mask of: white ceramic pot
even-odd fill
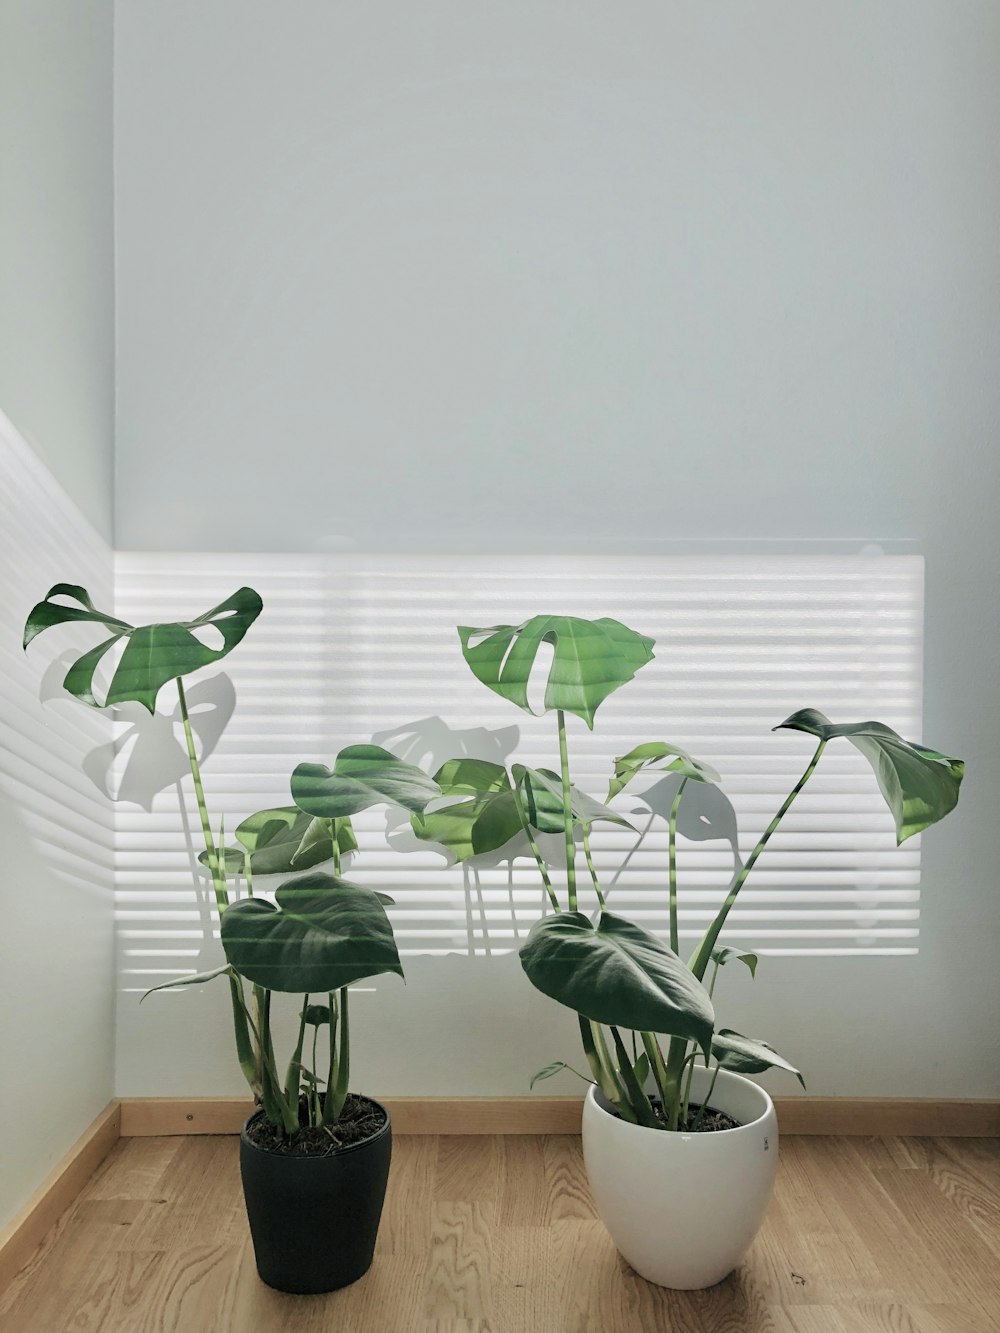
[[[673,1133],[633,1125],[615,1116],[594,1086],[588,1091],[583,1112],[583,1149],[588,1178],[597,1210],[621,1254],[639,1275],[655,1284],[676,1289],[700,1289],[719,1283],[741,1262],[763,1221],[776,1175],[778,1148],[777,1121],[773,1103],[765,1091],[746,1077],[720,1070],[710,1104],[741,1122],[736,1129],[693,1134]],[[707,1090],[711,1074],[701,1066],[693,1072],[692,1103]]]

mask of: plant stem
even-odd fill
[[[561,770],[563,811],[565,835],[568,908],[571,912],[577,911],[577,895],[574,827],[565,719],[564,710],[558,709],[557,716]]]
[[[689,963],[690,969],[699,980],[703,980],[714,947],[728,915],[742,887],[756,862],[787,812],[814,772],[826,746],[826,741],[821,739],[808,766],[758,841],[741,870],[734,878],[725,901],[698,948]]]
[[[557,912],[562,911],[559,902],[536,841],[532,832],[522,800],[516,784],[511,779],[511,789],[517,814],[535,860],[547,894],[553,909]]]
[[[217,902],[220,913],[228,906],[228,895],[220,857],[212,834],[199,764],[182,681],[178,676],[176,683],[190,769],[194,784],[201,825]]]
[[[591,851],[588,826],[585,822],[582,826],[583,832],[583,844],[586,861],[601,910],[605,910],[606,904],[599,882]]]
[[[334,871],[335,877],[340,878],[342,865],[335,818],[331,818],[329,822],[330,832],[332,843],[332,848]]]
[[[306,1020],[306,1014],[309,998],[307,993],[303,998],[303,1004],[300,1016],[300,1021],[296,1046],[286,1074],[285,1087],[285,1098],[295,1108],[297,1121],[298,1101],[298,1095],[301,1082],[301,1062],[304,1043]]]
[[[668,853],[670,946],[674,953],[679,953],[679,939],[677,889],[677,867],[676,844],[678,810],[687,781],[687,777],[682,777],[670,811],[668,823]]]
[[[349,1081],[350,1055],[348,1013],[348,990],[345,986],[339,992],[340,1024],[340,1036],[335,1085],[331,1093],[329,1084],[324,1107],[323,1124],[334,1124],[338,1121],[346,1101]]]
[[[690,1132],[696,1132],[698,1129],[704,1116],[709,1104],[721,1066],[717,1064],[708,1089],[701,1103],[698,1114],[692,1127]]]
[[[336,993],[332,992],[327,994],[330,1013],[329,1038],[329,1053],[328,1072],[323,1107],[322,1124],[328,1124],[328,1113],[332,1108],[331,1104],[336,1076],[336,1066],[337,1040],[339,1017],[339,1010]]]
[[[667,1075],[661,1050],[655,1034],[644,1031],[641,1035],[644,1048],[649,1059],[650,1065],[664,1109],[664,1115],[668,1114],[667,1097]]]
[[[619,1071],[623,1080],[628,1098],[637,1120],[643,1126],[656,1129],[659,1125],[651,1104],[646,1094],[639,1084],[618,1029],[612,1025],[610,1029],[617,1053]]]

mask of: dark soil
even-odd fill
[[[701,1109],[700,1104],[690,1103],[687,1120],[678,1126],[680,1132],[690,1133],[695,1132],[703,1133],[741,1128],[741,1123],[726,1113],[707,1107],[699,1125],[695,1123]],[[653,1096],[651,1103],[654,1113],[661,1123],[666,1124],[661,1101]]]
[[[303,1124],[295,1136],[288,1136],[282,1126],[271,1124],[262,1113],[252,1119],[247,1128],[248,1139],[258,1148],[283,1155],[320,1157],[330,1155],[345,1147],[362,1142],[372,1137],[382,1129],[387,1119],[385,1111],[363,1095],[349,1094],[338,1123],[327,1127],[311,1128]],[[305,1099],[300,1102],[300,1115],[305,1119]]]

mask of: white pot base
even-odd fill
[[[711,1104],[740,1122],[736,1129],[695,1134],[669,1133],[630,1124],[614,1115],[593,1086],[588,1092],[583,1113],[583,1150],[588,1177],[597,1210],[622,1256],[641,1277],[658,1285],[681,1290],[703,1289],[722,1281],[743,1259],[762,1223],[771,1196],[777,1166],[778,1134],[774,1104],[762,1087],[739,1075],[720,1071]],[[694,1071],[691,1101],[698,1102],[712,1076],[701,1066]]]

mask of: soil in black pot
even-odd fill
[[[296,1135],[288,1136],[282,1126],[273,1125],[262,1115],[252,1120],[247,1127],[247,1135],[253,1145],[266,1151],[292,1156],[322,1157],[335,1153],[341,1148],[362,1142],[378,1133],[386,1123],[386,1116],[382,1108],[365,1096],[349,1093],[338,1123],[331,1126],[311,1128],[306,1125],[306,1104],[303,1098],[300,1104],[301,1127]]]

